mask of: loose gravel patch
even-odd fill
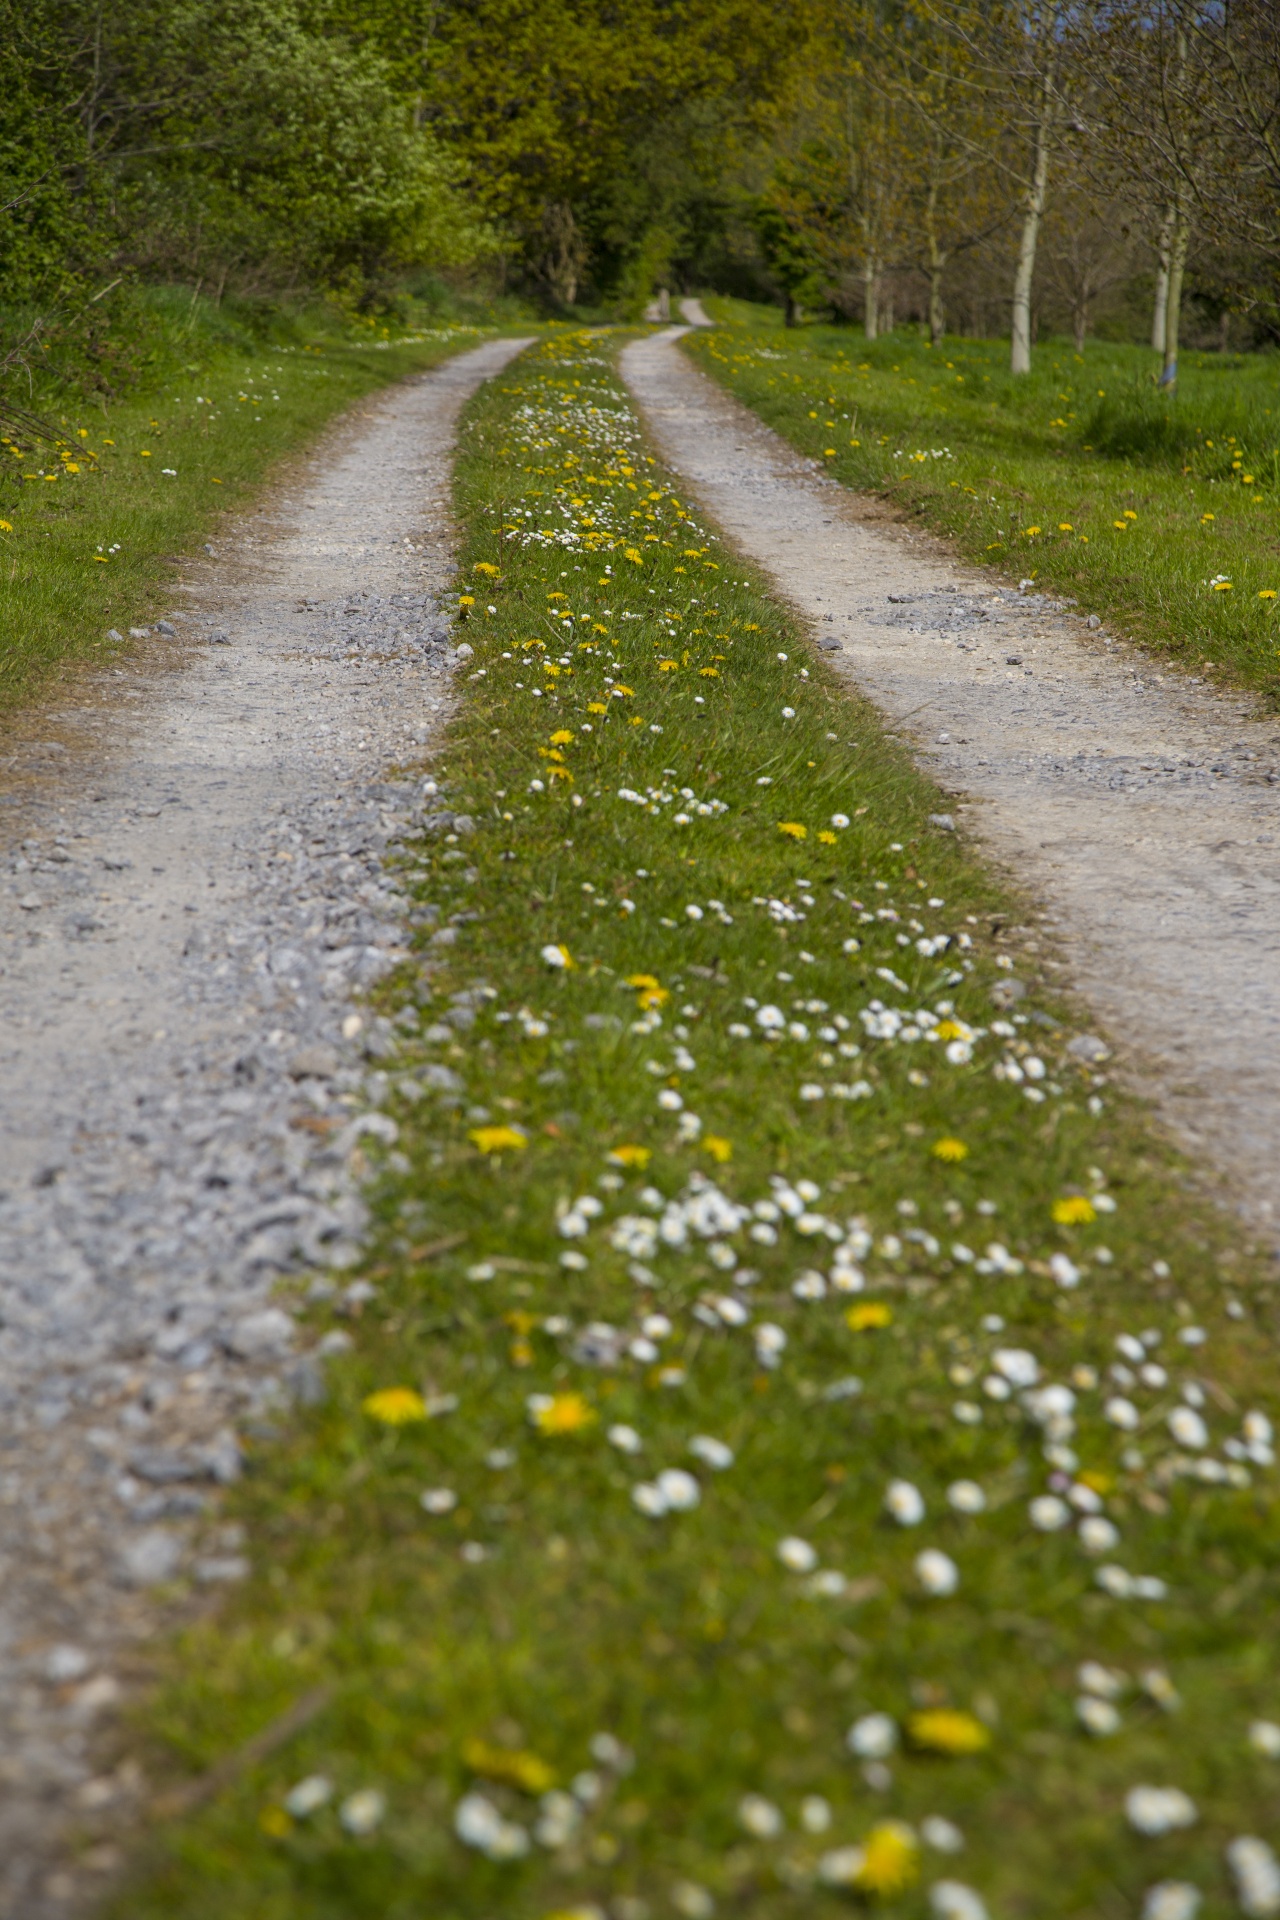
[[[1192,1151],[1235,1188],[1248,1215],[1262,1230],[1280,1234],[1274,1172],[1280,1146],[1280,724],[1247,695],[1217,694],[1193,677],[1173,673],[1042,594],[1007,589],[949,559],[941,545],[886,523],[696,370],[677,349],[678,328],[629,346],[621,363],[663,453],[726,531],[812,624],[817,644],[872,697],[961,804],[956,812],[1046,905],[1046,930],[1112,1040]]]
[[[442,597],[451,568],[445,491],[456,415],[470,393],[528,343],[495,339],[351,415],[284,492],[183,583],[176,608],[123,667],[6,744],[0,861],[0,1787],[0,1914],[35,1920],[76,1908],[117,1865],[116,1839],[148,1789],[103,1726],[145,1668],[145,1642],[163,1616],[151,1588],[217,1588],[247,1571],[238,1532],[218,1522],[217,1488],[238,1476],[243,1436],[265,1431],[280,1403],[320,1392],[324,1348],[307,1353],[275,1292],[283,1275],[310,1271],[313,1289],[336,1294],[363,1243],[362,1136],[394,1147],[395,1125],[381,1112],[392,1029],[360,1007],[362,993],[406,957],[410,918],[383,856],[425,806],[414,766],[450,703],[450,677],[471,650],[453,645]],[[68,1823],[85,1842],[66,1864]]]

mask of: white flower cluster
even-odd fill
[[[663,807],[671,805],[679,798],[685,803],[684,808],[673,816],[673,823],[683,825],[689,825],[693,817],[716,817],[730,812],[727,803],[716,799],[698,801],[695,790],[686,787],[679,790],[679,794],[662,787],[651,787],[642,792],[625,787],[618,790],[617,799],[644,808],[652,815],[659,815]]]

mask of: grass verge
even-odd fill
[[[950,538],[969,559],[1001,566],[1059,592],[1193,668],[1219,668],[1280,699],[1280,361],[1272,355],[1185,355],[1176,399],[1155,392],[1149,351],[1091,341],[1081,357],[1064,341],[1037,347],[1032,375],[1015,381],[1007,372],[1007,344],[951,338],[938,349],[902,330],[871,345],[845,327],[786,328],[775,309],[711,299],[717,329],[686,340],[691,356],[803,452],[821,459],[845,485],[882,493]]]
[[[473,671],[402,863],[433,932],[386,999],[371,1097],[396,1125],[367,1136],[381,1240],[356,1290],[313,1287],[315,1330],[355,1334],[324,1401],[259,1448],[239,1496],[257,1569],[219,1619],[188,1634],[149,1721],[156,1773],[201,1777],[309,1697],[326,1703],[286,1745],[227,1774],[204,1810],[158,1834],[116,1911],[132,1920],[494,1920],[809,1915],[865,1898],[911,1916],[1135,1914],[1155,1882],[1201,1890],[1207,1914],[1234,1911],[1227,1847],[1271,1828],[1280,1733],[1271,1644],[1277,1588],[1273,1301],[1228,1223],[1199,1204],[1037,978],[1039,940],[954,839],[929,826],[939,796],[686,506],[647,449],[599,335],[561,335],[532,350],[470,407],[457,479]]]
[[[60,438],[53,443],[22,436],[16,428],[0,437],[0,712],[31,699],[58,667],[81,659],[104,660],[119,647],[109,634],[147,623],[165,610],[184,551],[217,534],[222,517],[248,499],[275,463],[304,444],[341,409],[376,388],[434,363],[483,337],[491,328],[448,323],[383,339],[332,325],[296,326],[281,341],[218,325],[212,312],[193,331],[175,321],[166,334],[154,323],[153,356],[165,364],[163,382],[113,401],[63,396],[47,410]]]

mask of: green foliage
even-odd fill
[[[107,385],[114,359],[101,348],[104,331],[127,332],[136,315],[124,293],[91,312],[89,303],[108,283],[166,279],[244,292],[336,286],[355,303],[367,302],[391,274],[424,264],[438,268],[466,264],[492,248],[493,237],[459,190],[457,166],[399,91],[397,70],[377,49],[307,18],[293,0],[35,0],[31,7],[0,0],[0,41],[7,55],[5,95],[0,105],[0,267],[11,370],[25,378],[45,343],[96,367]]]
[[[440,10],[437,38],[431,50],[426,109],[462,162],[481,203],[515,235],[532,278],[563,304],[572,304],[594,258],[596,284],[618,276],[660,226],[675,235],[705,212],[741,128],[778,88],[800,34],[795,0],[772,6],[757,0],[530,0],[449,0]]]

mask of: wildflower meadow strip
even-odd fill
[[[808,1915],[862,1900],[947,1920],[1107,1911],[1155,1920],[1280,1911],[1274,1823],[1280,1700],[1270,1649],[1276,1587],[1273,1308],[1231,1226],[1189,1198],[1177,1168],[1113,1091],[1104,1048],[1043,991],[1013,903],[932,823],[939,801],[649,455],[600,335],[560,334],[529,352],[469,410],[460,465],[462,706],[424,786],[421,834],[403,855],[421,943],[373,1022],[377,1123],[362,1130],[383,1227],[371,1270],[312,1283],[315,1323],[335,1361],[328,1398],[260,1450],[242,1502],[259,1573],[216,1626],[194,1630],[156,1720],[170,1760],[202,1772],[324,1682],[332,1703],[161,1845],[119,1911],[143,1915],[598,1920]]]

